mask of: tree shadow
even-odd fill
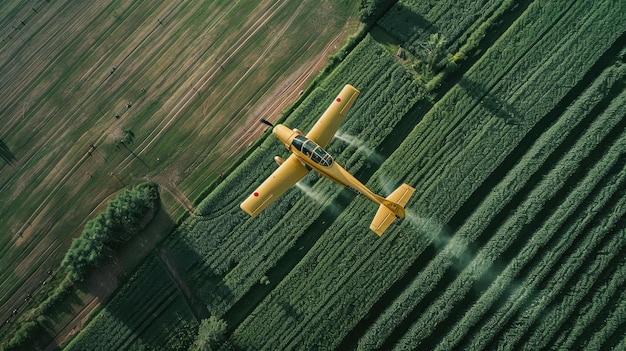
[[[57,322],[62,321],[63,317],[75,313],[77,308],[78,308],[83,304],[83,300],[78,296],[78,290],[72,289],[65,295],[64,295],[59,303],[57,303],[46,312],[46,316],[52,322]]]
[[[58,328],[72,319],[84,306],[84,301],[79,295],[77,289],[71,289],[49,308],[44,313],[46,318],[42,320],[31,344],[23,345],[26,347],[30,347],[41,350],[46,349],[50,349],[54,350],[59,349],[59,337],[66,334],[61,335]],[[75,327],[69,331],[72,334],[78,331]]]
[[[197,321],[210,317],[210,314],[207,307],[200,298],[197,287],[191,283],[191,280],[186,275],[184,270],[181,265],[181,260],[177,259],[176,255],[167,247],[163,246],[156,250],[156,253],[161,263],[166,270],[170,278],[176,285],[178,289],[182,294],[187,304]],[[192,250],[186,250],[182,255],[186,257],[198,255]],[[188,245],[183,247],[188,249]]]
[[[0,158],[5,161],[8,165],[14,166],[17,160],[16,157],[11,151],[4,141],[0,139]]]
[[[431,22],[411,8],[399,1],[385,16],[378,24],[384,28],[386,32],[394,34],[401,41],[404,48],[412,51],[415,50],[413,43],[422,41],[427,42],[430,35],[438,32],[438,28]]]
[[[473,81],[464,76],[458,80],[458,85],[466,91],[470,96],[474,97],[479,104],[484,107],[497,117],[501,119],[506,123],[510,125],[516,125],[521,122],[522,116],[512,105],[496,96],[483,86],[483,85]]]

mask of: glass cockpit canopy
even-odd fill
[[[332,156],[321,147],[311,140],[301,135],[297,135],[292,142],[292,144],[294,147],[312,160],[319,165],[327,167],[332,165],[333,161]]]

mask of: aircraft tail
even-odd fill
[[[403,184],[392,192],[381,204],[369,228],[374,231],[377,235],[381,236],[384,232],[396,218],[405,218],[405,212],[404,207],[416,189],[406,184]]]

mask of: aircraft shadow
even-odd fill
[[[501,119],[506,123],[510,125],[517,125],[521,120],[521,114],[509,103],[496,96],[479,83],[473,81],[464,76],[458,80],[458,85],[466,91],[469,95],[473,97],[484,107],[497,117]]]

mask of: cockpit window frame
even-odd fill
[[[306,156],[316,163],[322,166],[326,167],[330,167],[333,162],[332,156],[316,143],[302,135],[297,135],[292,141],[292,146],[301,152]]]

